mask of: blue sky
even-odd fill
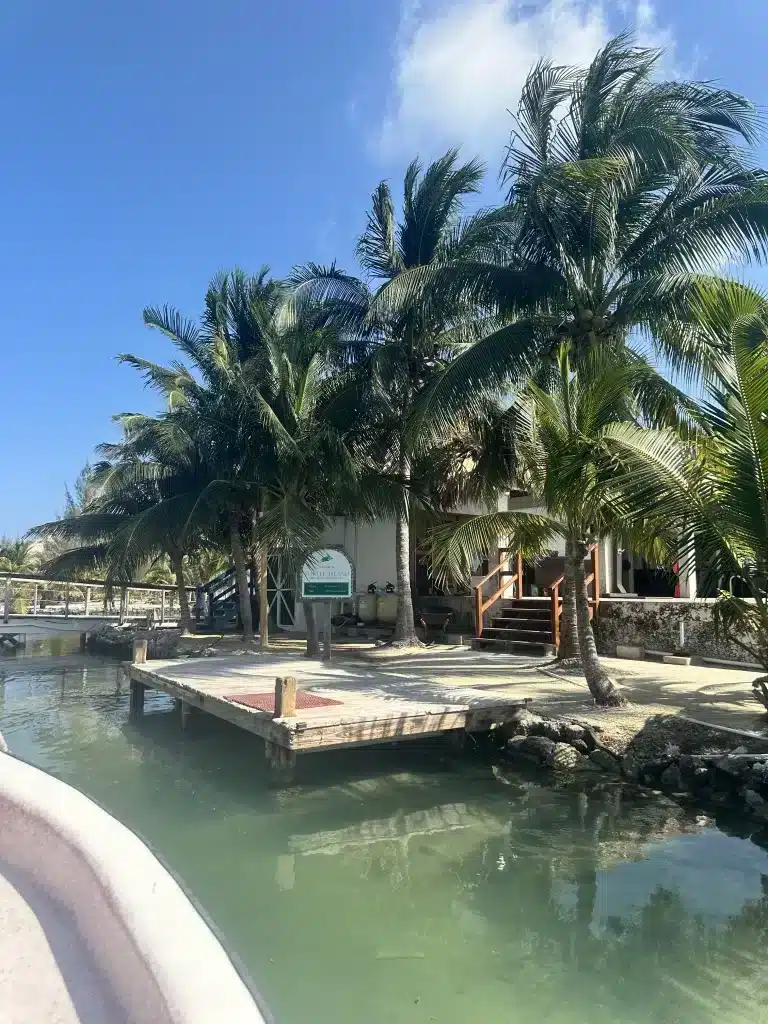
[[[717,80],[768,106],[768,75],[764,47],[768,16],[759,0],[671,0],[593,3],[571,0],[522,3],[508,0],[290,0],[271,5],[250,0],[112,0],[6,0],[0,11],[0,64],[3,143],[0,171],[0,341],[1,421],[0,534],[17,534],[61,511],[64,492],[99,441],[113,437],[112,413],[156,408],[132,370],[116,366],[115,353],[129,351],[163,361],[171,354],[164,341],[140,324],[143,305],[169,302],[195,316],[208,280],[217,269],[238,264],[253,270],[268,262],[278,275],[299,261],[337,259],[351,267],[353,241],[363,224],[368,195],[381,177],[398,178],[411,156],[431,157],[455,142],[489,160],[492,184],[524,72],[540,53],[566,62],[583,61],[616,29],[633,25],[641,39],[669,47],[669,70]]]

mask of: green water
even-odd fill
[[[301,760],[300,782],[293,790],[269,791],[260,742],[209,717],[192,718],[187,734],[181,734],[178,709],[164,696],[149,696],[143,720],[129,721],[128,699],[115,663],[74,655],[56,658],[26,657],[0,660],[0,727],[14,752],[86,792],[145,838],[191,891],[216,924],[226,945],[252,976],[279,1024],[402,1024],[540,1020],[553,1024],[687,1024],[768,1021],[768,855],[755,838],[740,837],[660,797],[635,795],[603,781],[559,789],[539,777],[492,769],[480,759],[459,759],[440,745],[326,754]]]

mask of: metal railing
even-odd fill
[[[3,598],[2,622],[6,624],[14,617],[53,617],[68,618],[72,616],[104,618],[114,618],[120,623],[140,617],[161,624],[178,619],[178,591],[175,586],[145,583],[120,584],[99,580],[56,580],[30,573],[0,572],[0,594]],[[194,598],[195,588],[189,587],[187,591],[191,602]]]

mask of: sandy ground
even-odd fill
[[[600,659],[622,689],[631,706],[617,711],[596,708],[587,690],[585,681],[572,673],[560,673],[552,659],[491,653],[444,645],[404,650],[375,645],[363,640],[350,640],[334,646],[334,658],[340,661],[361,660],[384,675],[390,673],[448,687],[477,687],[514,699],[530,696],[538,712],[554,715],[570,715],[599,722],[608,718],[619,719],[636,732],[647,718],[657,714],[681,714],[710,724],[768,734],[768,718],[751,695],[751,683],[760,671],[710,666],[673,666],[654,661],[635,661],[613,658]],[[244,649],[240,637],[196,636],[185,639],[182,645],[197,649],[208,644],[220,655],[229,655]],[[277,655],[304,651],[304,639],[282,635],[271,638],[270,652]]]

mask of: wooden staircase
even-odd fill
[[[559,647],[563,575],[546,587],[547,597],[527,597],[523,595],[523,563],[519,552],[511,553],[509,549],[499,549],[499,564],[474,586],[475,608],[475,635],[472,642],[473,649],[488,649],[508,653],[554,655]],[[589,593],[591,587],[590,604],[590,618],[596,614],[600,600],[599,563],[597,545],[593,545],[589,550],[592,571],[585,577]]]

